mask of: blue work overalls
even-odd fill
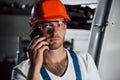
[[[82,80],[81,72],[80,67],[78,63],[78,60],[76,54],[71,50],[69,50],[73,63],[76,76],[76,80]],[[41,74],[44,80],[52,80],[49,76],[47,72],[43,66],[42,67],[40,71]]]

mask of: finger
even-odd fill
[[[45,41],[41,41],[43,42],[40,42],[36,45],[34,49],[35,51],[43,46],[48,46],[49,44],[49,43]]]
[[[49,50],[49,47],[47,46],[42,46],[42,47],[36,50],[34,55],[33,56],[32,60],[31,61],[32,63],[39,66],[42,65],[43,61],[43,57],[44,53],[45,50]]]
[[[30,49],[34,49],[35,46],[40,42],[46,39],[46,37],[41,37],[41,38],[37,36],[37,37],[34,38],[31,42],[28,48],[28,51]]]
[[[32,47],[34,47],[40,42],[41,42],[46,39],[46,37],[43,37],[39,38],[34,41],[33,42]]]
[[[42,50],[41,47],[44,46],[48,46],[50,44],[48,42],[44,41],[40,42],[34,47],[35,48],[29,49],[29,54],[30,58],[35,58],[38,53],[38,50],[41,50],[43,52],[44,51],[44,47]],[[43,53],[39,53],[42,54],[43,54]],[[46,49],[48,49],[47,47]]]
[[[43,53],[41,55],[43,56],[44,51],[49,50],[49,47],[47,46],[43,46],[39,49],[38,50],[38,54]]]
[[[45,48],[42,49],[43,46],[48,46],[50,44],[48,42],[44,41],[39,43],[37,44],[39,45],[35,46],[35,48],[33,50],[34,55],[36,55],[37,52],[38,54],[38,50],[41,50],[43,53],[44,49]]]

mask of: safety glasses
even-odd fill
[[[65,24],[65,21],[61,20],[57,21],[49,21],[38,23],[36,27],[38,28],[45,33],[49,33],[53,31],[55,27],[56,28],[59,30],[62,30],[62,26],[63,28]]]
[[[52,34],[52,33],[56,27],[57,30],[62,30],[65,26],[65,21],[63,20],[58,20],[56,21],[48,21],[37,23],[33,30],[30,34],[31,39],[32,39],[37,35],[44,36],[46,34]]]

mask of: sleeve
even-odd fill
[[[22,75],[22,73],[19,69],[15,68],[13,68],[11,78],[11,80],[27,80],[27,79],[23,73]]]
[[[88,63],[88,79],[91,80],[100,80],[100,77],[96,66],[92,57],[91,58],[91,54],[90,56],[88,53],[86,58]]]

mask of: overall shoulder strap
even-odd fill
[[[40,71],[41,75],[42,76],[44,80],[51,80],[47,72],[48,71],[46,71],[44,66],[43,65]]]
[[[75,71],[76,76],[76,80],[82,80],[81,72],[80,67],[78,63],[78,59],[74,51],[70,50],[69,51],[72,58]]]

